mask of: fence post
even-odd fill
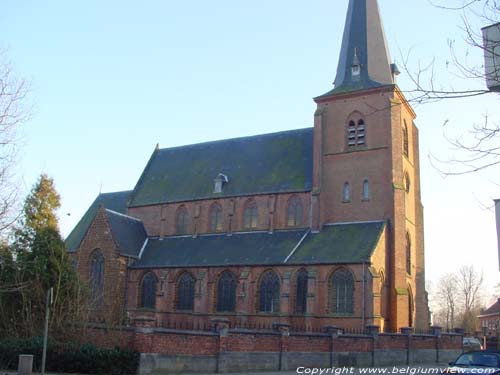
[[[23,354],[19,355],[18,366],[18,375],[32,375],[33,355],[21,355]]]
[[[413,332],[413,327],[405,327],[401,328],[401,334],[407,336],[407,365],[410,365],[411,353],[411,336]]]
[[[432,334],[435,335],[436,339],[436,363],[439,364],[440,358],[440,344],[439,346],[441,336],[442,328],[438,326],[432,326],[431,329]]]
[[[229,327],[230,321],[226,318],[216,318],[211,320],[214,328],[214,331],[218,334],[216,338],[217,342],[216,365],[216,373],[220,373],[220,353],[227,350],[227,337],[229,333]]]
[[[342,333],[341,329],[335,326],[324,326],[323,328],[325,332],[329,334],[330,336],[330,368],[334,367],[333,361],[334,345],[334,340]]]
[[[290,325],[287,323],[273,323],[272,326],[273,326],[273,330],[277,331],[280,333],[279,350],[279,358],[278,369],[279,371],[283,370],[283,352],[287,352],[288,350],[288,340],[290,333]]]
[[[380,332],[380,327],[376,325],[369,325],[365,328],[367,329],[367,333],[372,336],[372,367],[375,367],[376,359],[375,357],[376,355],[377,342],[378,336]]]

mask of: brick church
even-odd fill
[[[285,323],[295,326],[318,328],[330,325],[348,329],[377,325],[383,331],[394,332],[403,327],[428,328],[429,316],[425,287],[423,220],[420,187],[418,131],[414,123],[416,115],[396,84],[397,68],[391,61],[376,0],[350,0],[335,81],[333,89],[315,98],[314,126],[309,128],[154,150],[133,190],[100,194],[67,238],[67,247],[82,278],[88,282],[91,298],[91,317],[115,323],[146,316],[158,324],[167,321],[207,323],[216,318],[227,318],[231,325]]]

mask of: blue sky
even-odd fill
[[[36,104],[33,119],[24,127],[19,174],[26,193],[42,170],[52,176],[62,197],[61,226],[64,236],[69,232],[99,192],[132,189],[156,144],[165,147],[311,126],[315,107],[312,98],[331,89],[335,74],[348,0],[274,1],[155,1],[98,0],[74,1],[3,0],[0,9],[0,47],[8,49],[8,56],[17,72],[32,82],[32,96]],[[422,197],[425,208],[426,256],[428,279],[433,280],[463,264],[474,264],[484,271],[488,287],[500,281],[493,211],[482,208],[499,195],[498,167],[476,175],[442,178],[429,161],[430,154],[446,159],[454,154],[442,136],[442,125],[448,119],[454,135],[464,133],[486,113],[500,121],[499,95],[417,106],[422,176]],[[466,50],[461,40],[461,14],[437,9],[425,1],[378,0],[393,60],[400,64],[408,53],[410,70],[417,71],[419,65],[435,60],[436,84],[458,88],[484,87],[484,83],[461,79],[445,68],[450,57],[447,41],[454,38],[459,57]],[[411,90],[411,84],[403,73],[398,82],[403,90]],[[481,52],[472,50],[468,57],[472,63],[481,63]]]

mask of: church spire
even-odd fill
[[[332,93],[339,91],[364,89],[385,85],[395,84],[394,78],[397,68],[392,65],[380,16],[377,0],[349,0],[349,4],[339,60],[336,77],[334,82],[335,88]]]

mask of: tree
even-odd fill
[[[470,62],[471,51],[481,52],[481,57],[486,50],[499,58],[499,50],[490,45],[484,47],[482,38],[481,27],[500,22],[500,0],[434,0],[430,2],[437,8],[460,13],[462,24],[461,28],[464,41],[468,47],[463,51],[456,51],[456,40],[448,40],[450,57],[446,62],[446,67],[452,79],[458,77],[469,83],[467,87],[456,89],[448,85],[444,85],[436,80],[435,73],[436,69],[434,60],[423,67],[419,67],[415,70],[408,65],[408,56],[404,59],[403,67],[414,87],[408,91],[409,100],[418,103],[426,103],[444,100],[450,100],[492,94],[486,87],[486,75],[483,63]],[[472,124],[467,134],[454,135],[450,134],[450,124],[447,120],[443,126],[444,137],[456,152],[456,156],[451,159],[441,160],[435,157],[431,159],[443,175],[458,175],[472,173],[500,164],[500,121],[486,114],[474,124]],[[500,71],[496,70],[496,75],[500,77]]]
[[[478,311],[478,304],[480,297],[480,291],[483,284],[483,277],[482,273],[478,273],[472,264],[468,266],[462,266],[459,270],[457,278],[458,287],[460,292],[463,303],[463,326],[466,331],[471,332],[475,330],[476,326],[476,319]]]
[[[440,278],[438,284],[436,293],[437,300],[442,308],[444,321],[440,324],[445,323],[446,329],[449,330],[455,328],[456,317],[459,307],[459,294],[457,277],[453,273],[448,273]]]
[[[16,165],[17,149],[19,142],[17,135],[18,128],[26,123],[30,116],[31,112],[31,107],[28,96],[29,92],[29,84],[24,80],[16,77],[10,64],[6,62],[5,53],[0,50],[0,235],[5,235],[6,230],[14,223],[18,216],[15,211],[18,195],[17,184],[15,180],[14,168]]]

